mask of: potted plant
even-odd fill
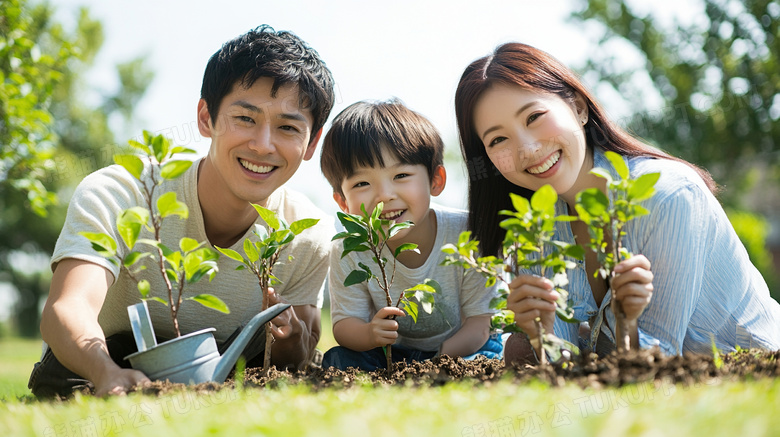
[[[471,240],[469,231],[462,232],[457,244],[447,244],[441,248],[448,255],[444,265],[458,265],[468,269],[475,269],[487,278],[486,286],[492,286],[498,280],[507,284],[524,269],[532,271],[537,270],[540,276],[545,277],[551,272],[553,284],[560,297],[556,303],[556,313],[559,318],[570,323],[578,322],[573,316],[573,310],[565,287],[568,283],[567,269],[575,268],[575,264],[571,259],[582,259],[584,252],[582,247],[553,239],[556,222],[577,219],[566,215],[556,216],[555,207],[558,197],[554,189],[546,184],[535,192],[530,200],[514,194],[510,195],[515,211],[504,210],[498,213],[509,217],[501,222],[500,226],[507,231],[502,246],[502,257],[491,256],[477,257],[479,241]],[[564,351],[580,353],[576,346],[557,337],[553,333],[544,331],[540,320],[536,318],[537,337],[530,339],[541,365],[546,365],[547,354],[554,362],[563,357]],[[499,311],[492,317],[492,328],[506,332],[521,332],[514,322],[514,313],[506,308],[508,293],[505,288],[499,291],[500,295],[491,302],[491,307]]]
[[[400,231],[414,225],[409,221],[398,223],[385,219],[379,219],[383,209],[383,203],[379,202],[370,215],[362,203],[361,207],[362,215],[356,215],[340,212],[336,213],[345,230],[334,236],[332,240],[343,239],[343,247],[342,258],[352,252],[370,251],[379,270],[380,276],[375,275],[370,267],[361,262],[357,264],[361,269],[350,272],[343,282],[345,287],[369,281],[373,279],[384,292],[387,306],[394,306],[401,309],[409,315],[416,324],[419,312],[418,301],[424,312],[430,314],[434,309],[434,294],[441,291],[439,285],[435,280],[427,279],[422,283],[407,289],[400,293],[395,305],[390,293],[398,255],[405,251],[418,251],[416,243],[404,243],[398,246],[393,253],[393,268],[389,275],[387,269],[388,259],[384,257],[383,251],[388,241]],[[384,347],[387,361],[387,372],[392,371],[392,345]],[[417,302],[411,300],[413,297]]]
[[[218,253],[201,242],[185,237],[178,242],[178,251],[163,244],[160,234],[163,221],[175,216],[186,220],[188,216],[188,207],[178,200],[175,192],[164,193],[155,198],[156,191],[164,180],[178,178],[192,165],[192,161],[173,159],[175,155],[195,152],[183,147],[172,147],[165,137],[144,131],[144,142],[129,141],[130,146],[140,152],[142,156],[130,154],[115,155],[113,159],[138,181],[146,205],[127,208],[117,217],[116,230],[129,252],[119,257],[117,240],[104,233],[80,233],[91,242],[93,249],[126,272],[136,282],[141,298],[141,303],[128,307],[128,312],[139,351],[126,357],[134,368],[142,371],[151,379],[188,383],[211,381],[222,382],[249,338],[251,329],[249,323],[222,358],[218,355],[212,327],[182,336],[178,324],[179,311],[184,300],[191,300],[226,314],[230,311],[222,300],[210,294],[187,296],[183,292],[187,283],[194,283],[205,277],[212,279],[217,272]],[[147,308],[147,300],[160,302],[169,308],[176,338],[160,344],[156,343]],[[151,283],[147,280],[138,278],[139,273],[148,268],[149,264],[158,271],[166,289],[167,299],[151,295]],[[258,316],[250,324],[256,329],[260,322],[274,316],[269,312]],[[144,177],[144,158],[149,164],[148,176]],[[142,238],[144,231],[153,238]],[[146,250],[136,249],[141,244]]]
[[[288,224],[274,212],[260,205],[252,204],[260,216],[267,225],[268,229],[259,224],[255,225],[253,232],[258,241],[253,241],[248,236],[243,243],[244,256],[231,249],[217,247],[217,250],[226,256],[241,263],[236,269],[240,270],[246,268],[250,269],[257,278],[262,292],[262,310],[267,310],[269,306],[269,287],[281,283],[272,273],[274,267],[278,261],[281,251],[285,246],[292,242],[295,236],[318,223],[319,219],[302,219]],[[266,372],[270,370],[271,350],[273,338],[268,320],[265,331],[266,339],[263,366]],[[287,259],[292,262],[292,255]]]
[[[590,241],[587,247],[597,253],[600,267],[594,274],[610,282],[614,276],[614,267],[620,262],[633,256],[622,246],[622,239],[625,234],[624,229],[629,221],[649,213],[640,203],[652,197],[655,192],[654,186],[660,177],[660,173],[651,173],[643,175],[634,180],[630,178],[629,170],[622,156],[608,150],[604,155],[611,163],[619,177],[616,181],[606,169],[594,168],[591,173],[605,179],[609,196],[597,188],[586,189],[576,195],[576,207],[580,220],[588,225]],[[613,300],[610,304],[616,319],[616,345],[619,353],[639,348],[637,321],[627,321],[619,302]],[[612,236],[611,248],[606,241],[606,235]]]

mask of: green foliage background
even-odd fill
[[[591,86],[606,85],[627,103],[632,112],[622,123],[637,135],[666,151],[708,169],[721,187],[719,198],[731,211],[730,216],[753,261],[764,275],[775,298],[780,298],[780,291],[766,242],[769,219],[780,220],[780,92],[780,2],[773,0],[706,0],[688,4],[701,12],[686,17],[662,18],[662,14],[640,1],[591,0],[578,2],[579,10],[571,15],[572,23],[585,24],[598,35],[598,50],[593,51],[580,73]],[[643,65],[626,66],[625,51],[616,51],[616,47],[629,48],[643,60]],[[646,102],[661,101],[660,107],[650,107]]]
[[[145,66],[141,58],[116,66],[120,87],[114,93],[97,90],[104,98],[96,104],[87,104],[84,97],[89,88],[85,83],[85,74],[103,44],[103,29],[99,22],[91,18],[87,9],[80,9],[75,29],[66,29],[54,20],[54,7],[25,0],[1,0],[0,5],[0,158],[0,241],[0,280],[14,285],[19,291],[19,301],[14,309],[13,332],[28,337],[39,336],[39,305],[48,292],[51,274],[45,260],[50,256],[64,220],[69,195],[76,183],[88,173],[109,164],[116,147],[115,137],[109,126],[109,119],[115,115],[129,119],[137,101],[142,97],[153,75]]]

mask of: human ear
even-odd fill
[[[349,213],[347,207],[346,199],[340,194],[336,192],[333,193],[333,198],[336,202],[342,211],[342,212]]]
[[[303,159],[307,161],[313,157],[317,145],[320,139],[323,132],[323,128],[320,128],[314,136],[310,141],[305,153]]]
[[[585,98],[580,93],[575,91],[575,95],[573,104],[576,116],[582,125],[584,125],[588,122],[589,112],[588,104]]]
[[[446,183],[446,171],[443,165],[438,165],[433,171],[433,176],[431,182],[431,196],[438,196],[442,192],[445,187]]]
[[[210,116],[206,102],[204,99],[200,99],[198,103],[197,110],[198,129],[201,135],[205,137],[211,138],[212,136],[211,131],[212,129]]]

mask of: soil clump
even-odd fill
[[[245,369],[243,383],[246,388],[262,387],[271,389],[291,385],[307,385],[314,391],[331,388],[349,388],[355,386],[390,386],[423,387],[438,386],[454,382],[465,382],[477,385],[491,384],[500,380],[508,380],[521,384],[536,380],[554,386],[561,386],[567,383],[594,388],[619,387],[628,384],[655,381],[691,385],[700,383],[714,384],[724,380],[749,380],[777,377],[780,373],[780,351],[744,350],[716,357],[699,355],[667,356],[657,349],[631,352],[623,356],[612,354],[603,358],[590,354],[577,357],[568,362],[552,364],[544,367],[527,365],[506,366],[502,360],[482,358],[470,361],[442,356],[427,361],[395,364],[391,374],[384,369],[368,372],[351,369],[343,371],[332,368],[326,369],[313,367],[303,371],[278,370],[273,367],[267,372],[258,368]],[[188,390],[203,394],[226,388],[235,388],[236,379],[231,374],[225,384],[207,383],[190,386],[159,381],[138,389],[145,394],[161,396],[175,391]]]

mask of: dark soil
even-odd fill
[[[619,357],[615,354],[600,359],[594,354],[578,357],[570,362],[545,366],[505,366],[503,361],[483,358],[471,361],[443,356],[428,361],[396,364],[391,375],[385,370],[366,372],[313,368],[306,371],[279,371],[273,368],[266,374],[262,369],[247,369],[244,378],[244,386],[273,388],[290,385],[307,385],[314,391],[327,388],[346,388],[354,386],[391,386],[395,385],[417,387],[437,386],[458,381],[463,381],[483,385],[500,380],[510,380],[522,384],[536,379],[555,387],[568,383],[591,388],[618,387],[627,384],[650,381],[660,381],[690,385],[698,383],[712,384],[722,380],[748,380],[777,377],[780,373],[780,351],[772,352],[753,350],[741,351],[721,356],[717,361],[713,357],[688,355],[669,357],[657,350],[643,350]],[[161,395],[184,389],[184,385],[157,381],[141,390],[146,394]],[[235,385],[232,375],[225,384],[205,383],[189,388],[197,392],[210,392]]]

